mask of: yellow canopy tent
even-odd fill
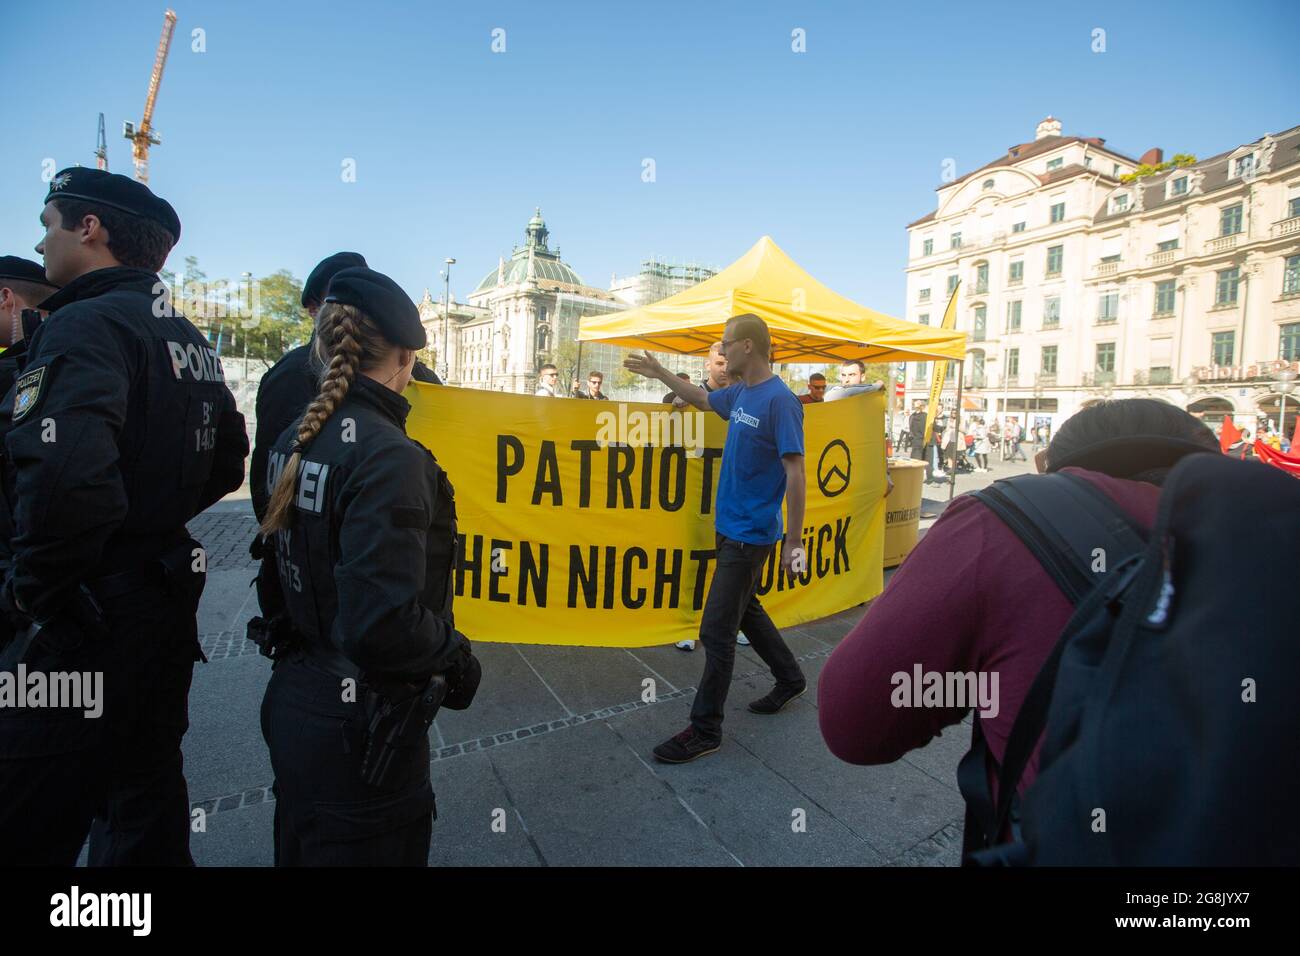
[[[578,340],[683,354],[706,354],[711,343],[720,340],[725,321],[736,314],[755,313],[767,323],[772,339],[772,362],[840,362],[856,359],[869,363],[949,359],[960,362],[964,357],[966,333],[902,321],[871,310],[827,288],[798,266],[770,237],[764,236],[740,259],[715,276],[662,301],[621,312],[583,317],[580,321]]]

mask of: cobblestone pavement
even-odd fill
[[[206,550],[209,571],[254,569],[257,565],[249,553],[249,547],[255,535],[257,526],[256,520],[250,508],[246,511],[208,511],[194,518],[187,527],[190,533]]]

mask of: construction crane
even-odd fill
[[[148,183],[148,152],[150,145],[159,145],[160,139],[152,128],[152,118],[177,16],[173,10],[169,9],[165,11],[164,24],[151,76],[142,119],[138,128],[129,121],[124,123],[124,137],[132,142],[132,155],[135,171],[135,178],[142,183]]]
[[[104,115],[102,112],[98,114],[98,125],[97,144],[95,152],[97,169],[104,171],[108,170],[106,141],[105,130]]]

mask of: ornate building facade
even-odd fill
[[[550,234],[538,208],[524,229],[524,244],[513,247],[509,258],[501,257],[495,269],[483,277],[465,303],[451,302],[447,326],[449,385],[531,394],[536,386],[539,367],[549,361],[560,367],[561,387],[567,391],[570,375],[582,377],[595,368],[605,373],[605,392],[632,401],[656,400],[663,387],[630,378],[618,386],[625,349],[585,342],[578,369],[577,333],[581,317],[614,312],[670,295],[701,279],[694,276],[712,272],[697,268],[689,274],[646,275],[645,267],[637,277],[611,283],[621,294],[587,285],[573,269],[561,259],[559,247],[550,247]],[[434,350],[441,348],[444,326],[444,306],[426,291],[418,307]],[[703,367],[701,358],[673,356],[662,358],[670,369],[689,371],[697,380]]]
[[[1107,147],[1104,140],[1061,135],[1061,124],[1050,117],[1038,126],[1034,141],[1011,147],[1006,155],[939,188],[937,210],[909,225],[907,315],[912,321],[937,324],[959,277],[957,326],[970,334],[964,386],[989,416],[1011,415],[1056,426],[1089,397],[1161,397],[1216,421],[1231,411],[1242,424],[1259,414],[1276,419],[1282,394],[1277,373],[1300,370],[1300,126],[1196,162],[1188,158],[1157,174],[1130,178],[1140,164],[1160,165],[1163,152],[1152,148],[1137,161]],[[928,365],[908,368],[908,401],[928,392]],[[1295,403],[1286,412],[1289,435]]]

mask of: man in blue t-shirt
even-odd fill
[[[752,713],[775,714],[806,691],[806,679],[782,637],[762,607],[756,594],[762,570],[777,543],[781,542],[780,563],[787,573],[803,571],[806,559],[800,544],[805,502],[803,405],[770,369],[770,336],[766,325],[757,315],[743,314],[727,320],[720,346],[732,385],[712,392],[677,378],[648,353],[630,356],[624,363],[629,370],[660,380],[685,402],[703,411],[713,410],[729,422],[720,471],[715,511],[716,567],[701,619],[700,638],[706,653],[705,669],[691,710],[691,726],[654,749],[654,756],[662,762],[683,763],[719,750],[725,699],[732,679],[738,629],[743,629],[754,649],[772,670],[776,685],[770,693],[748,705]],[[788,497],[789,535],[783,535],[782,504]]]

